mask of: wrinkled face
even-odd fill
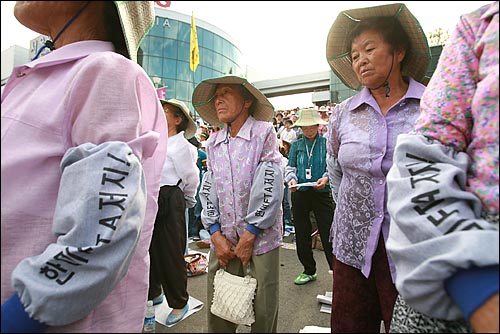
[[[225,84],[219,84],[216,89],[215,94],[214,103],[217,114],[219,121],[226,123],[231,123],[239,117],[244,116],[245,112],[248,116],[248,109],[252,103],[249,101],[245,101],[241,93],[239,85]]]
[[[301,127],[303,134],[307,139],[312,140],[315,138],[318,132],[318,125],[313,125],[311,126],[301,126]]]
[[[170,136],[177,134],[177,126],[182,122],[182,118],[176,115],[175,112],[174,107],[168,104],[163,104],[164,113],[167,120],[168,130],[169,137]]]
[[[368,88],[374,89],[383,84],[391,70],[392,58],[392,47],[384,40],[382,35],[372,30],[368,30],[363,32],[352,41],[351,57],[352,61],[352,67],[362,85]],[[404,52],[395,52],[394,61],[395,63],[393,69],[399,68],[399,64],[404,57]]]

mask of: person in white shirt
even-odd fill
[[[154,305],[163,303],[163,297],[162,288],[169,305],[172,309],[165,322],[168,326],[174,324],[183,318],[189,309],[188,301],[189,297],[187,290],[187,273],[184,258],[187,237],[186,226],[186,209],[194,206],[196,202],[195,197],[199,182],[199,171],[196,164],[197,156],[196,148],[186,139],[194,136],[196,129],[196,124],[190,116],[188,107],[181,101],[174,99],[160,100],[163,107],[168,126],[167,158],[164,165],[160,182],[160,191],[158,201],[158,211],[149,252],[151,260],[148,300],[153,300]]]
[[[292,127],[293,123],[291,119],[290,121],[288,118],[284,120],[284,125],[279,133],[279,138],[286,141],[286,142],[290,143],[297,139],[297,133]]]

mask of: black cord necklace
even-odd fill
[[[371,90],[376,90],[382,87],[385,87],[385,97],[389,97],[390,87],[388,81],[387,81],[392,71],[394,63],[394,51],[392,54],[392,58],[391,67],[387,76],[383,83],[379,86]]]
[[[52,52],[55,48],[55,43],[62,33],[83,11],[90,3],[92,1],[87,1],[77,13],[69,20],[59,32],[53,40],[47,40],[42,47],[40,47],[35,56],[31,59],[32,61],[37,59],[45,48],[49,48]]]

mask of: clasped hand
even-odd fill
[[[218,231],[211,235],[212,242],[214,246],[215,252],[220,265],[225,266],[229,263],[229,261],[235,257],[237,257],[241,260],[243,267],[246,267],[248,264],[252,255],[254,241],[256,236],[249,231],[245,231],[239,241],[237,245],[234,244],[230,241]]]

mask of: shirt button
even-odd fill
[[[383,180],[379,180],[379,184],[382,185],[383,184]]]

